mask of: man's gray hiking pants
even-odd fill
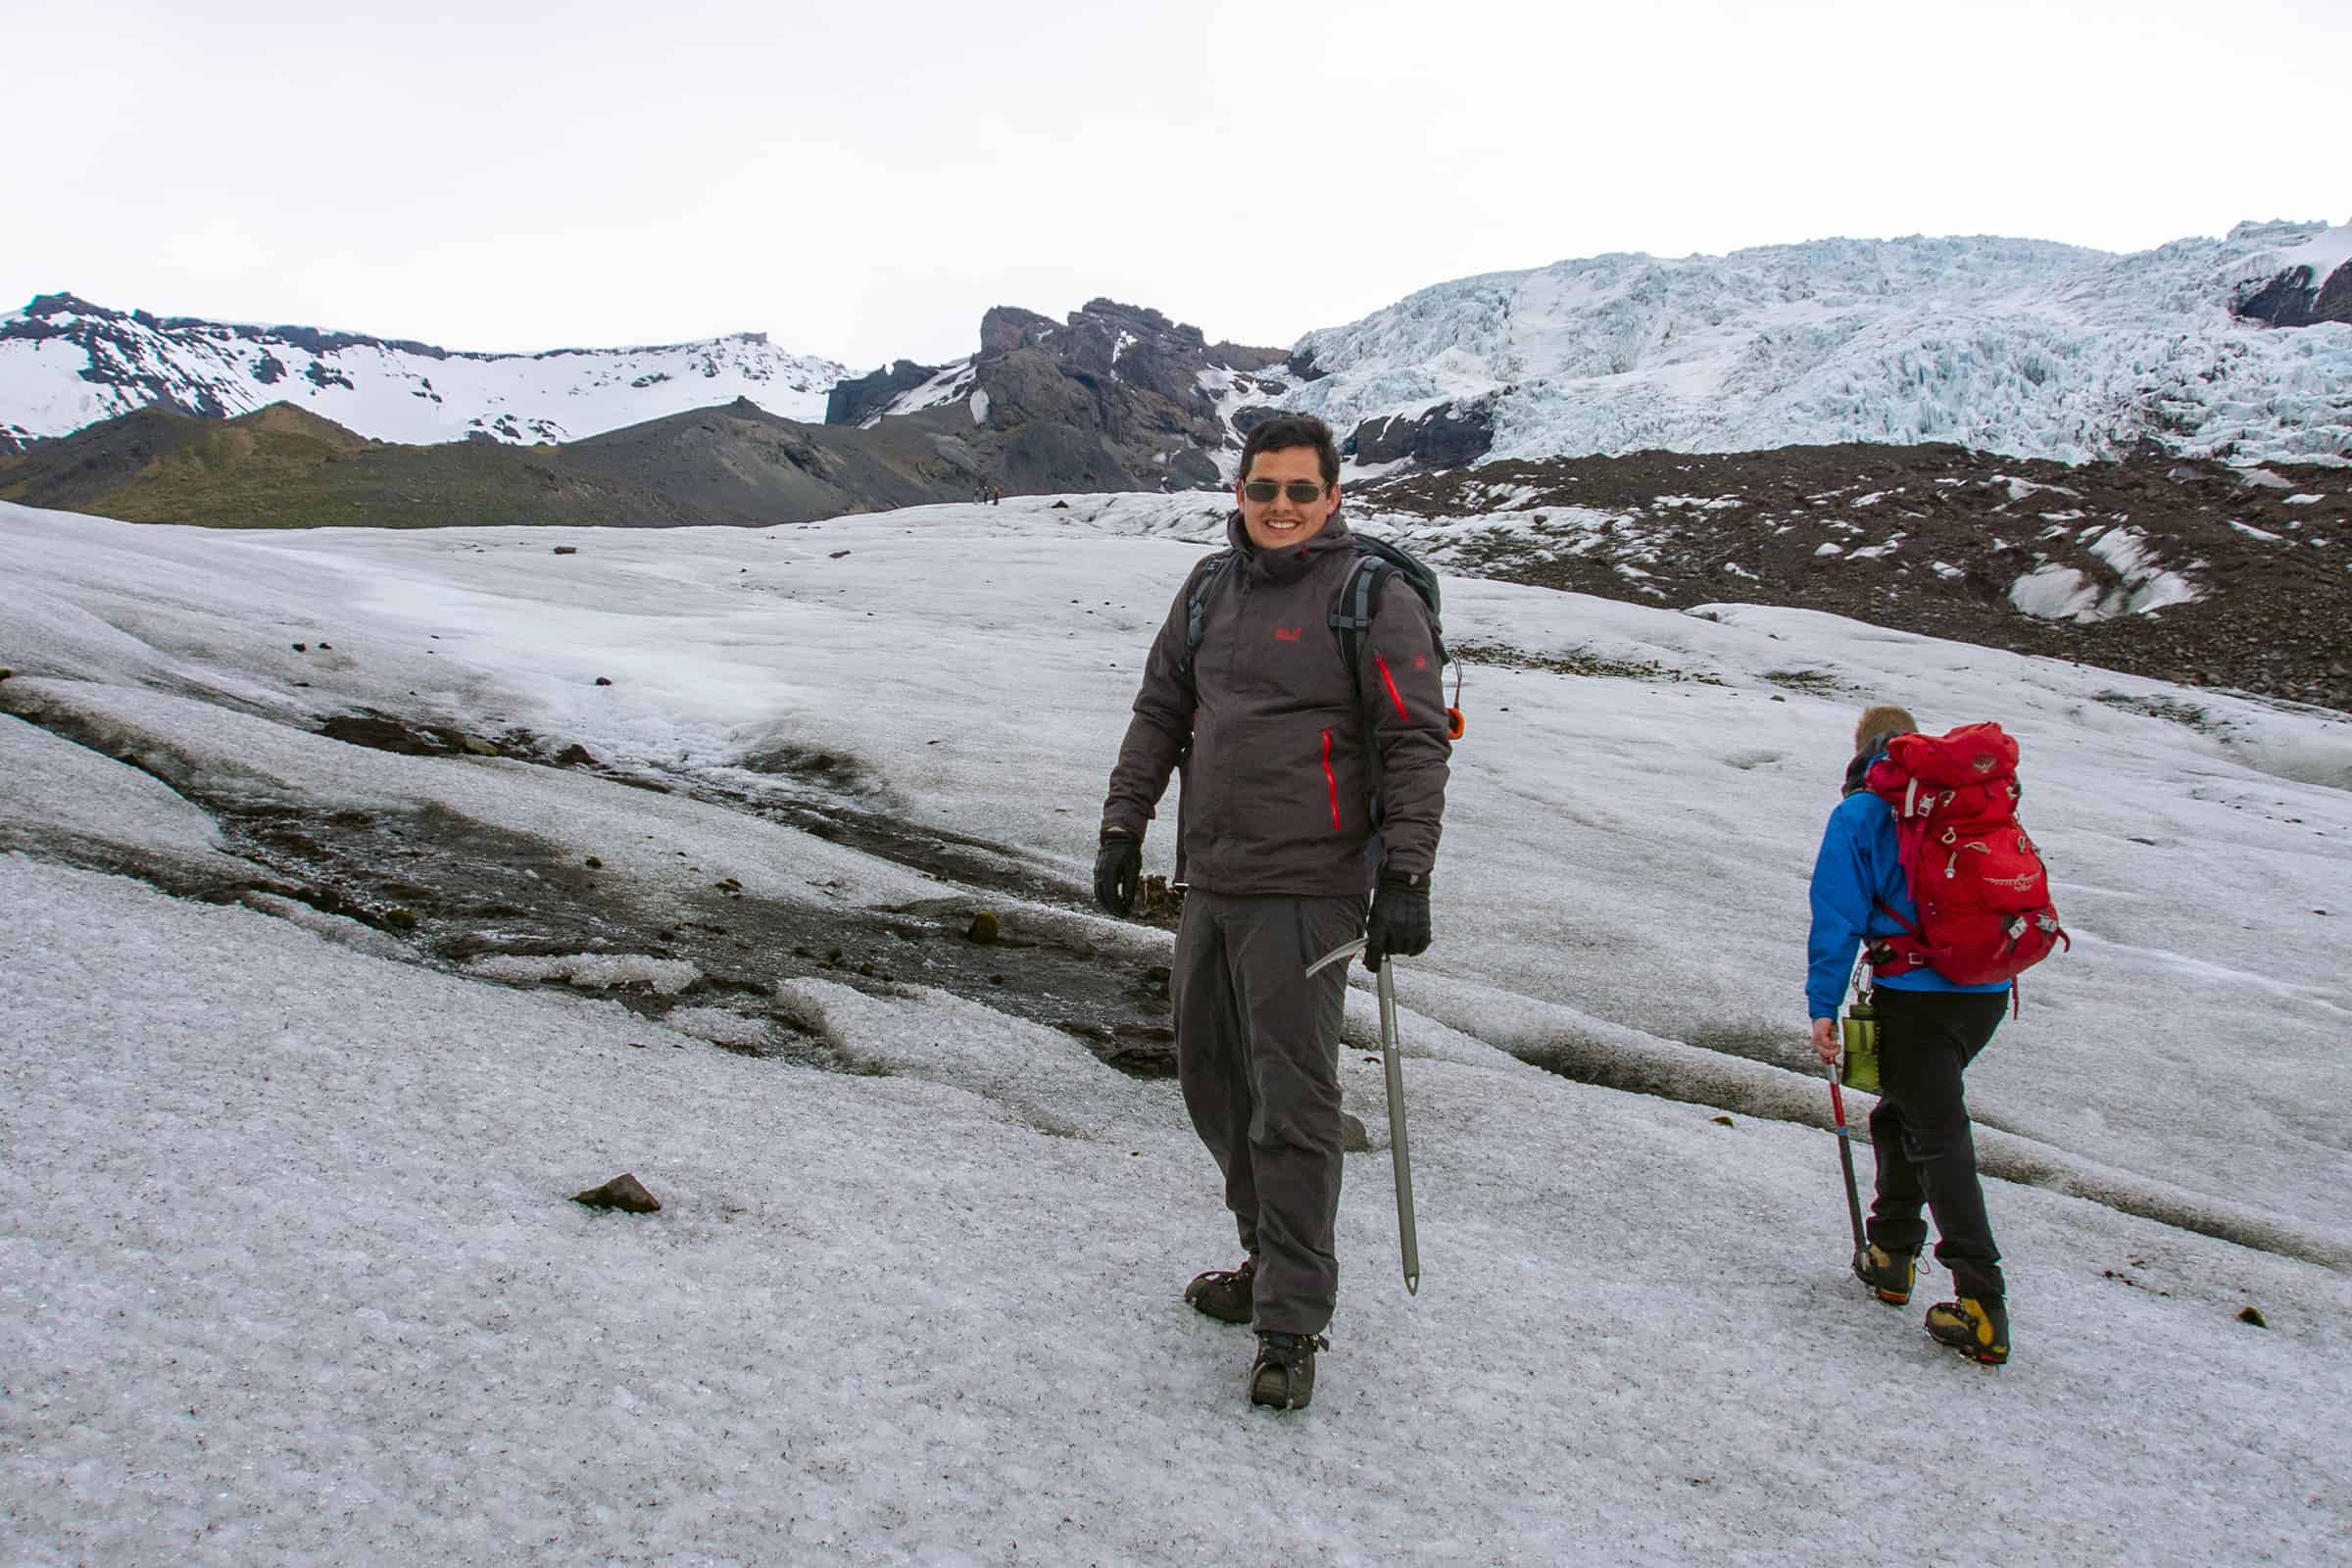
[[[1223,896],[1194,887],[1187,893],[1172,970],[1180,1083],[1193,1123],[1224,1176],[1226,1203],[1236,1217],[1242,1247],[1257,1259],[1253,1290],[1255,1331],[1314,1335],[1328,1327],[1336,1302],[1338,1268],[1334,1240],[1343,1167],[1338,1054],[1348,961],[1334,962],[1309,980],[1305,966],[1363,932],[1365,901],[1357,897]]]

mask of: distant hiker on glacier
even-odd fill
[[[2010,1350],[2005,1286],[1979,1178],[1963,1082],[1964,1071],[1992,1037],[2009,1003],[2012,982],[1959,984],[1931,968],[1892,961],[1890,946],[1919,930],[1919,913],[1898,859],[1895,811],[1863,782],[1896,736],[1915,735],[1919,726],[1901,707],[1873,706],[1861,714],[1839,804],[1831,814],[1811,874],[1807,991],[1813,1047],[1824,1063],[1837,1062],[1840,1052],[1839,1008],[1856,969],[1857,950],[1874,964],[1869,993],[1877,1020],[1880,1098],[1868,1120],[1876,1165],[1876,1195],[1867,1224],[1868,1246],[1854,1260],[1854,1273],[1887,1304],[1907,1304],[1927,1233],[1923,1204],[1938,1231],[1936,1257],[1952,1275],[1957,1299],[1931,1308],[1925,1322],[1931,1336],[1990,1365],[2005,1361]]]
[[[1118,916],[1132,909],[1146,828],[1174,769],[1184,773],[1176,850],[1178,877],[1188,885],[1172,970],[1180,1083],[1193,1123],[1219,1168],[1246,1258],[1237,1269],[1200,1274],[1184,1296],[1202,1314],[1254,1327],[1260,1341],[1248,1385],[1252,1403],[1298,1409],[1312,1396],[1316,1353],[1337,1303],[1335,1226],[1343,1175],[1338,1056],[1348,962],[1306,967],[1362,935],[1366,966],[1425,952],[1430,940],[1429,880],[1440,834],[1450,746],[1432,621],[1420,594],[1396,583],[1394,568],[1351,575],[1369,556],[1340,517],[1339,457],[1329,428],[1319,419],[1282,415],[1256,425],[1245,444],[1225,548],[1194,567],[1152,647],[1102,812],[1096,899]],[[1344,584],[1371,589],[1369,624],[1341,633],[1332,623]]]

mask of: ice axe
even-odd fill
[[[1867,1241],[1859,1204],[1849,1127],[1843,1109],[1841,1088],[1849,1052],[1859,1050],[1869,1053],[1874,1075],[1867,1087],[1875,1087],[1875,1022],[1863,1022],[1865,1018],[1875,1019],[1861,987],[1861,974],[1870,957],[1867,947],[1857,958],[1849,983],[1850,999],[1847,1019],[1839,1032],[1840,1048],[1838,1055],[1826,1064],[1854,1250],[1854,1264],[1858,1273],[1866,1266]]]
[[[1394,963],[1384,956],[1377,980],[1383,1055],[1392,1142],[1402,1271],[1408,1294],[1417,1295],[1420,1272],[1393,973]]]
[[[1854,1247],[1854,1256],[1858,1267],[1864,1262],[1867,1246],[1859,1202],[1849,1127],[1843,1110],[1838,1062],[1833,1061],[1826,1065],[1847,1206]]]
[[[1383,1053],[1392,1141],[1403,1278],[1409,1294],[1417,1295],[1420,1274],[1393,976],[1393,962],[1384,955],[1377,981]],[[1310,977],[1334,962],[1342,961],[1365,950],[1368,939],[1359,936],[1328,953],[1307,966],[1305,973]]]

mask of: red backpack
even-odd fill
[[[2064,944],[2072,948],[2049,897],[2046,868],[2016,815],[2018,745],[1996,723],[1967,724],[1939,737],[1912,733],[1897,736],[1865,776],[1865,786],[1894,811],[1899,861],[1920,918],[1916,927],[1882,903],[1879,907],[1906,927],[1905,934],[1872,940],[1874,973],[1892,976],[1925,966],[1958,985],[1989,984],[2012,979]]]

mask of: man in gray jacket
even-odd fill
[[[1174,769],[1183,766],[1177,874],[1188,886],[1172,972],[1181,1087],[1194,1125],[1220,1169],[1247,1260],[1193,1280],[1185,1298],[1206,1315],[1253,1326],[1260,1340],[1249,1386],[1252,1402],[1298,1409],[1311,1398],[1315,1354],[1337,1303],[1335,1226],[1343,1171],[1338,1055],[1347,964],[1305,974],[1313,960],[1364,935],[1366,966],[1425,951],[1430,939],[1428,885],[1440,832],[1450,742],[1428,609],[1409,585],[1385,576],[1351,671],[1332,622],[1341,589],[1360,552],[1340,516],[1339,455],[1322,420],[1283,415],[1254,426],[1244,449],[1227,550],[1205,558],[1188,577],[1152,646],[1104,804],[1096,897],[1114,915],[1131,909],[1146,828]]]

